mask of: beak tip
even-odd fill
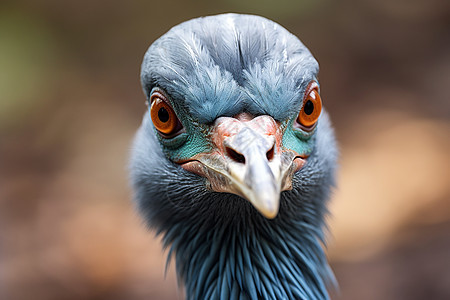
[[[265,218],[270,219],[274,219],[278,214],[278,209],[274,210],[271,211],[267,210],[263,212],[264,211],[260,211],[260,212]]]
[[[266,201],[250,201],[254,207],[258,210],[258,212],[262,214],[265,218],[269,219],[273,219],[278,215],[279,209],[279,197],[274,196],[269,199],[266,199]]]

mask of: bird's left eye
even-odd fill
[[[303,102],[303,106],[297,118],[297,122],[301,125],[303,129],[308,130],[313,128],[317,121],[320,115],[322,107],[322,103],[321,98],[318,91],[318,85],[314,82],[308,86]]]
[[[151,101],[150,113],[152,121],[156,129],[165,137],[170,137],[179,132],[182,127],[181,123],[177,117],[174,111],[165,99],[166,99],[162,94],[158,92],[154,92],[151,97],[150,101]]]

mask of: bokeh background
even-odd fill
[[[333,299],[450,299],[450,2],[442,0],[369,0],[353,1],[309,0],[129,1],[111,1],[3,0],[0,4],[0,300],[37,299],[183,299],[183,294],[177,285],[172,263],[164,275],[165,257],[159,239],[146,229],[132,204],[127,179],[127,159],[132,138],[146,108],[139,81],[141,59],[149,45],[172,26],[194,17],[225,12],[244,12],[263,15],[280,23],[302,39],[321,64],[322,97],[335,125],[341,151],[338,186],[332,199],[328,253],[340,285],[340,292],[333,295]]]

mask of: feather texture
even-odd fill
[[[170,249],[168,259],[175,255],[177,272],[185,286],[187,299],[239,299],[243,297],[249,299],[327,299],[326,285],[334,282],[321,246],[324,241],[323,231],[325,226],[326,204],[334,178],[334,169],[337,152],[329,149],[335,149],[334,136],[325,113],[318,127],[318,131],[327,132],[316,139],[315,150],[304,167],[294,177],[294,189],[282,193],[280,212],[275,220],[264,219],[246,200],[232,194],[216,193],[206,190],[203,178],[193,175],[167,160],[149,124],[148,116],[144,117],[144,122],[136,137],[131,164],[131,179],[135,192],[135,198],[150,227],[155,228],[163,237],[164,245]],[[223,295],[219,298],[213,295]]]
[[[134,192],[134,198],[148,225],[163,237],[164,247],[168,249],[168,262],[174,257],[178,276],[185,286],[187,299],[328,299],[326,286],[334,281],[323,251],[327,199],[333,186],[337,152],[333,132],[327,114],[323,112],[314,131],[306,138],[298,138],[292,130],[292,123],[299,111],[305,89],[309,82],[317,78],[318,64],[306,47],[293,35],[277,24],[261,17],[228,14],[196,19],[178,25],[151,45],[142,64],[141,79],[147,98],[155,87],[163,88],[170,96],[170,100],[186,129],[186,142],[177,150],[169,149],[155,132],[150,117],[146,115],[134,141],[130,165],[130,177]],[[255,115],[270,115],[284,127],[283,145],[300,153],[311,153],[306,163],[293,177],[292,190],[282,192],[279,213],[274,220],[266,219],[247,201],[233,194],[212,192],[206,188],[205,179],[187,171],[171,161],[171,157],[184,157],[208,150],[208,127],[217,117],[234,115],[241,112],[249,112]]]
[[[259,115],[268,114],[281,122],[293,114],[291,108],[300,106],[302,92],[310,80],[314,79],[318,69],[318,64],[309,51],[296,37],[277,24],[262,17],[230,14],[191,20],[174,27],[151,46],[145,56],[142,66],[141,80],[147,97],[155,86],[161,86],[197,120],[202,123],[210,123],[219,116],[232,116],[243,110]]]

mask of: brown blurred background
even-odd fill
[[[181,1],[100,1],[14,0],[0,3],[0,299],[183,299],[183,293],[177,286],[172,264],[164,278],[165,255],[158,240],[145,229],[131,202],[127,179],[127,158],[131,140],[145,110],[139,79],[140,63],[146,49],[155,39],[180,22],[198,16],[232,11],[260,14],[280,23],[302,39],[321,64],[322,96],[334,122],[341,149],[339,180],[331,206],[329,256],[342,290],[333,299],[450,299],[450,2],[443,0],[385,0],[339,1],[323,0]]]

